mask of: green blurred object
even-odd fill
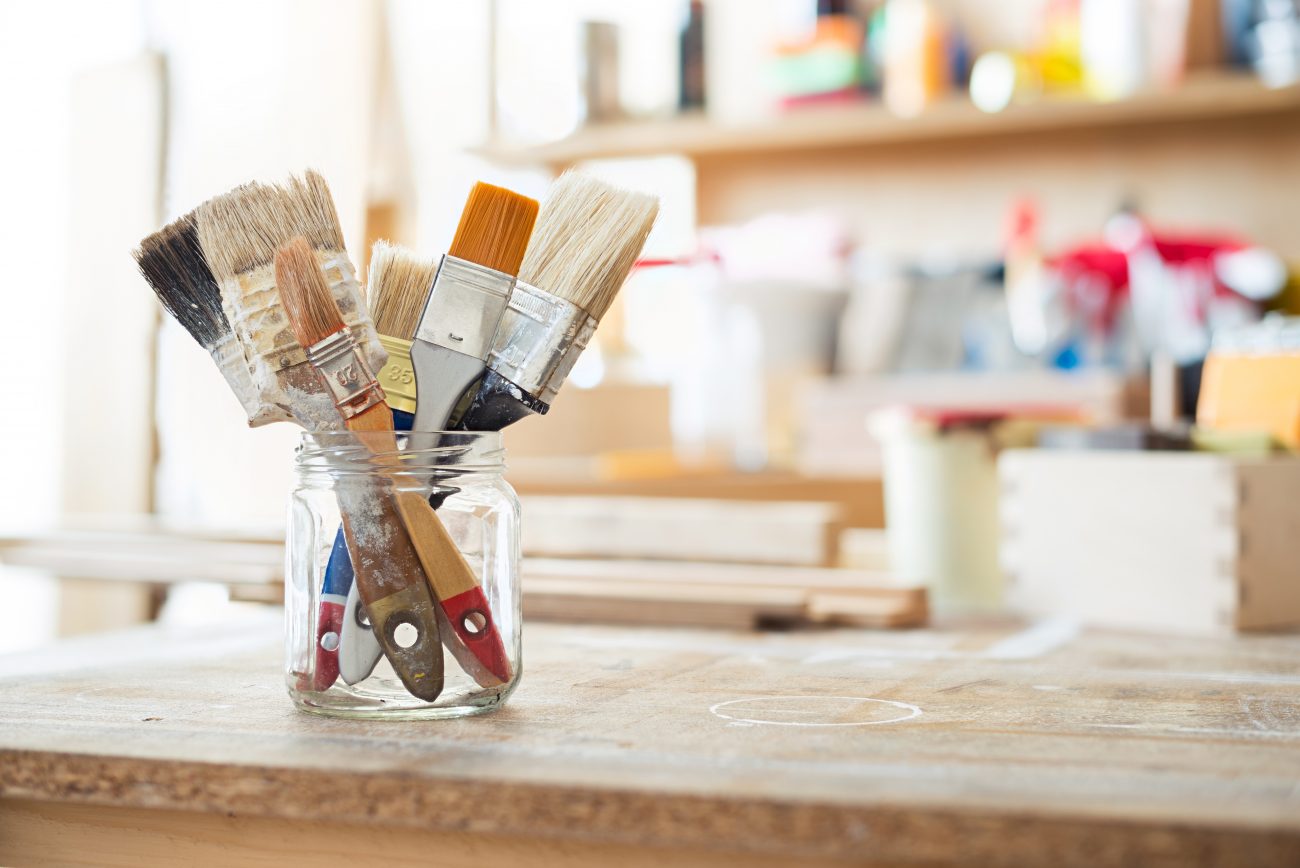
[[[1191,437],[1195,449],[1199,451],[1231,455],[1239,457],[1265,457],[1281,450],[1278,441],[1268,431],[1229,431],[1212,429],[1198,426],[1192,428]]]
[[[861,22],[848,15],[826,15],[818,18],[814,32],[808,40],[780,46],[769,67],[774,90],[782,98],[802,98],[857,89],[863,81],[864,69],[863,54],[864,34]]]

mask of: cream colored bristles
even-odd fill
[[[372,248],[368,279],[368,291],[371,313],[377,330],[381,335],[408,341],[413,339],[437,270],[437,263],[420,257],[405,248],[380,241]]]
[[[287,188],[257,183],[247,184],[207,201],[196,210],[200,244],[218,281],[226,281],[272,263],[279,246],[289,239],[302,236],[317,250],[343,251],[343,240],[334,205],[325,181],[318,173],[308,171],[304,179],[292,178]]]
[[[572,302],[598,320],[603,317],[639,256],[658,213],[659,200],[651,195],[628,191],[580,173],[568,172],[555,182],[541,208],[536,229],[518,274],[521,280]]]

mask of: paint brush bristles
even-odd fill
[[[507,189],[478,181],[471,190],[451,245],[448,254],[513,276],[518,274],[538,213],[539,206],[537,201]]]
[[[407,341],[413,339],[437,270],[437,262],[421,258],[408,249],[381,241],[372,248],[368,280],[368,291],[371,312],[376,328],[380,335]]]
[[[201,346],[210,351],[232,334],[231,326],[221,306],[220,290],[199,245],[193,213],[184,216],[144,239],[133,254],[143,275],[164,308]]]
[[[315,249],[342,251],[344,246],[335,208],[326,183],[318,173],[309,170],[303,179],[292,178],[287,188],[257,183],[244,185],[206,202],[196,210],[199,239],[217,280],[223,282],[272,263],[279,246],[291,238],[303,235]]]
[[[309,348],[344,328],[344,321],[338,306],[332,296],[320,266],[308,240],[300,236],[283,245],[275,255],[274,260],[277,288],[290,325],[299,344],[305,348]]]
[[[519,279],[574,303],[598,321],[603,317],[635,263],[657,216],[659,204],[655,196],[624,190],[584,174],[569,171],[556,181],[540,211],[537,231],[519,270]]]

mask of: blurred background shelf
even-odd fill
[[[724,124],[697,112],[668,119],[592,124],[559,141],[526,147],[493,142],[476,150],[478,154],[501,163],[561,166],[589,160],[677,153],[693,157],[856,148],[924,142],[961,142],[972,138],[1072,131],[1134,128],[1178,122],[1208,124],[1236,118],[1300,114],[1300,86],[1269,89],[1251,75],[1209,73],[1192,77],[1177,89],[1145,92],[1123,100],[1103,103],[1085,99],[1047,98],[1011,106],[996,115],[980,111],[963,96],[936,105],[914,118],[897,117],[877,102],[848,106],[799,108],[773,118],[746,124]]]

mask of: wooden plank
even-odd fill
[[[620,583],[612,584],[555,578],[533,578],[528,580],[523,602],[525,618],[540,621],[717,628],[741,630],[756,628],[764,621],[791,623],[802,620],[806,613],[806,594],[797,590],[781,588],[756,588],[726,589]]]
[[[544,838],[570,848],[620,846],[765,854],[798,864],[835,859],[938,865],[1187,865],[1292,866],[1300,860],[1300,636],[1192,640],[1078,632],[1063,623],[881,633],[849,631],[771,634],[533,625],[525,632],[526,675],[505,711],[485,717],[417,725],[328,720],[294,713],[283,693],[278,613],[237,627],[182,631],[146,628],[124,637],[67,642],[50,651],[0,659],[0,799],[224,816],[472,834],[487,840]],[[56,841],[57,825],[32,844]],[[0,851],[0,862],[29,862]]]
[[[745,628],[777,624],[836,624],[886,628],[913,627],[925,624],[928,614],[926,589],[893,586],[885,575],[859,570],[777,567],[758,565],[698,564],[646,561],[592,561],[529,558],[524,563],[524,605],[527,618],[572,622]]]
[[[1218,73],[1197,75],[1175,90],[1141,93],[1121,101],[1103,103],[1080,99],[1058,98],[1011,106],[999,114],[985,114],[961,96],[933,106],[917,118],[898,118],[876,102],[854,107],[810,108],[747,124],[720,124],[699,113],[664,120],[593,124],[562,141],[522,148],[493,144],[478,149],[478,153],[498,162],[562,166],[586,160],[656,155],[671,153],[711,157],[938,142],[1088,129],[1133,128],[1173,122],[1221,123],[1248,116],[1293,115],[1300,111],[1300,87],[1268,89],[1251,76]]]
[[[511,462],[510,480],[521,496],[540,495],[630,496],[717,499],[737,501],[803,501],[832,502],[839,505],[841,521],[848,527],[884,528],[882,482],[878,475],[807,475],[788,472],[730,473],[701,473],[667,478],[607,479],[596,476],[590,462],[562,465],[548,472],[543,465]]]
[[[525,555],[615,558],[657,558],[671,560],[821,566],[836,563],[840,526],[837,505],[821,503],[752,503],[686,498],[582,497],[527,496],[522,499],[521,547]]]

